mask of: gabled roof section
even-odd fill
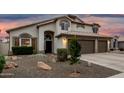
[[[74,21],[76,22],[83,23],[84,23],[80,18],[74,15],[68,14],[70,15],[66,15],[69,17]]]
[[[15,30],[27,27],[35,25],[38,27],[44,25],[55,22],[57,22],[55,21],[61,18],[66,18],[70,20],[72,22],[79,24],[92,26],[95,24],[89,24],[85,23],[78,17],[74,15],[68,14],[70,15],[59,16],[61,17],[56,17],[52,19],[46,20],[39,22],[34,23],[22,26],[11,29],[8,29],[6,32],[8,33]],[[98,23],[98,25],[99,25],[99,24]]]

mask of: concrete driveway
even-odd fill
[[[122,74],[119,74],[119,76],[117,75],[112,77],[123,77],[124,77],[124,54],[112,53],[98,53],[94,54],[84,54],[81,56],[81,60],[82,60],[93,63],[103,66],[113,69],[123,72]]]

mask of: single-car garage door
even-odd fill
[[[105,40],[99,40],[98,43],[98,51],[99,53],[106,52],[107,52],[107,41]]]
[[[80,42],[81,48],[81,53],[83,54],[94,53],[95,45],[95,41],[93,40],[78,40],[79,44]]]
[[[119,49],[124,49],[124,41],[119,41],[118,44]]]

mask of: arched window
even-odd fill
[[[20,34],[19,37],[22,38],[31,38],[31,35],[27,33],[22,33],[24,34]]]
[[[69,26],[70,28],[70,24],[67,20],[63,20],[60,22],[61,30],[68,30]]]
[[[32,45],[32,41],[31,37],[32,37],[30,34],[24,33],[20,35],[19,36],[19,46],[31,46]]]
[[[52,38],[51,34],[45,34],[45,41],[51,41],[52,39]]]

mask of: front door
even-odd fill
[[[46,41],[46,48],[45,53],[52,53],[52,41]]]

